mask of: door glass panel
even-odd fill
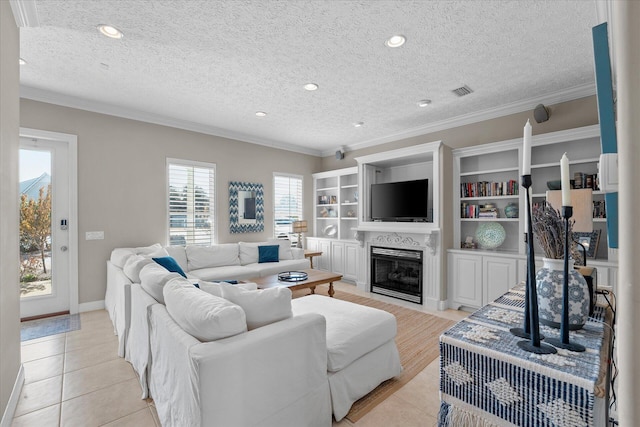
[[[51,250],[52,246],[51,213],[51,187],[51,162],[52,158],[51,151],[26,149],[21,149],[19,166],[20,178],[20,280],[21,298],[27,298],[52,294],[52,273]]]

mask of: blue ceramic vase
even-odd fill
[[[560,329],[562,317],[562,308],[564,268],[564,259],[543,258],[543,267],[537,272],[536,279],[540,324]],[[569,330],[577,330],[582,328],[588,319],[590,306],[590,296],[587,282],[581,274],[573,268],[574,260],[569,259],[569,281],[568,286],[569,294]]]

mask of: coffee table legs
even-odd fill
[[[311,288],[310,286],[311,294],[315,294],[315,286],[312,286]]]
[[[334,293],[333,282],[329,282],[329,288],[328,295],[331,297],[333,297],[335,292]]]

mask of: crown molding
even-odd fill
[[[39,20],[35,0],[9,0],[16,22],[19,27],[39,27]]]
[[[117,106],[110,104],[92,101],[72,96],[59,94],[54,92],[21,85],[20,90],[20,97],[27,99],[73,108],[139,121],[186,130],[214,136],[221,137],[293,152],[315,156],[321,156],[321,151],[284,143],[266,138],[260,138],[255,136],[232,131],[185,120],[176,119],[165,116]]]
[[[595,84],[586,84],[549,94],[523,100],[488,109],[451,118],[428,124],[359,143],[347,145],[348,150],[351,151],[371,147],[412,137],[419,136],[466,125],[532,110],[533,106],[542,103],[546,105],[552,105],[594,95],[596,95]],[[333,150],[327,150],[322,152],[323,157],[329,156],[333,154]]]

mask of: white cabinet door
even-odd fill
[[[343,242],[332,242],[331,247],[331,271],[335,273],[342,274],[344,275],[345,268],[344,267],[344,250],[345,246]]]
[[[322,255],[319,257],[314,257],[314,265],[316,269],[327,271],[331,271],[331,241],[327,240],[318,240],[318,250],[322,252]]]
[[[355,243],[345,243],[344,271],[343,274],[344,278],[353,281],[357,281],[358,267],[358,249],[359,245]]]
[[[478,255],[454,254],[450,253],[448,259],[450,287],[453,308],[458,308],[463,305],[478,308],[482,306],[482,257]]]
[[[318,240],[310,238],[307,238],[306,241],[306,249],[312,251],[317,251],[318,249]]]
[[[490,303],[505,293],[517,284],[517,276],[516,272],[517,266],[517,260],[512,258],[507,258],[483,256],[482,264],[483,280],[483,305]]]

